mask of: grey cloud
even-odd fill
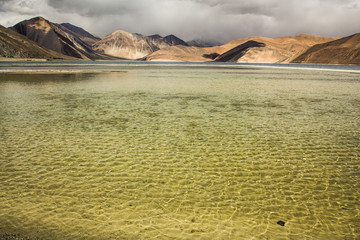
[[[264,4],[258,4],[254,2],[248,2],[248,3],[240,5],[235,3],[231,4],[225,4],[221,7],[226,13],[238,15],[250,14],[259,15],[270,16],[274,15],[274,10],[277,6],[277,4],[269,2],[268,2]]]
[[[120,29],[131,32],[136,32],[149,35],[157,33],[163,35],[174,34],[185,40],[201,38],[226,42],[238,38],[252,36],[263,36],[272,37],[304,33],[328,36],[346,36],[359,31],[357,24],[360,20],[359,8],[360,0],[228,0],[101,0],[0,0],[0,7],[4,12],[0,12],[0,24],[16,23],[16,21],[39,14],[53,22],[69,22],[84,28],[97,35],[103,36]]]
[[[275,8],[280,4],[279,1],[267,0],[269,1],[257,0],[251,0],[253,1],[247,0],[240,1],[232,0],[225,1],[215,0],[192,0],[195,2],[203,4],[212,7],[214,7],[218,8],[221,12],[229,14],[241,15],[245,14],[264,15],[270,16],[271,14],[273,9]]]
[[[133,13],[147,7],[148,1],[142,1],[120,0],[116,1],[112,0],[101,0],[103,1],[95,0],[84,0],[80,1],[68,0],[48,0],[49,5],[61,11],[69,12],[78,13],[85,16],[94,16],[111,15],[126,14]]]
[[[223,1],[215,0],[184,0],[187,1],[194,2],[206,5],[212,7],[220,5],[222,2]]]
[[[44,4],[46,5],[48,3],[44,0],[34,0],[30,1],[20,0],[1,0],[0,3],[0,7],[6,12],[12,12],[17,13],[23,15],[36,15],[42,12]]]

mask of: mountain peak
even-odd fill
[[[308,34],[302,33],[299,34],[295,36],[301,38],[306,38],[313,37],[313,36]]]
[[[123,30],[117,30],[112,33],[107,36],[110,36],[123,35],[126,34],[124,35],[132,34]]]
[[[41,31],[45,33],[48,33],[51,29],[52,28],[50,22],[44,18],[40,16],[39,16],[21,22],[15,25],[14,27],[22,25],[27,25],[33,28]],[[24,35],[28,34],[26,32],[26,30],[24,33],[24,29],[17,29],[18,32]]]
[[[40,16],[38,16],[24,21],[22,22],[26,22],[38,25],[39,26],[50,26],[51,22],[46,19]]]
[[[186,42],[172,34],[170,35],[169,35],[163,38],[165,42],[169,43],[168,44],[173,46],[174,45],[181,45],[188,46],[188,44]]]
[[[40,16],[36,16],[38,17],[35,17],[28,20],[35,21],[44,21],[48,22],[49,21],[44,18]]]
[[[158,39],[162,38],[162,36],[158,34],[156,34],[152,35],[148,36],[148,37]]]
[[[163,47],[170,46],[162,40],[162,38],[159,39],[155,36],[145,36],[141,34],[134,33],[130,33],[123,30],[117,30],[95,44],[93,46],[95,50],[104,52],[106,54],[114,56],[119,57],[130,59],[139,59]]]

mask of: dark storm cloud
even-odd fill
[[[215,0],[211,1],[207,0],[194,0],[194,2],[197,2],[211,7],[215,7],[224,12],[224,13],[240,15],[244,14],[265,15],[270,15],[272,9],[279,5],[278,1],[255,1],[257,0],[249,1],[221,1]]]
[[[78,13],[85,16],[93,16],[112,15],[132,13],[140,10],[147,7],[148,1],[121,0],[117,1],[111,0],[85,0],[81,1],[67,0],[49,0],[48,2],[50,6],[51,6],[62,11]]]
[[[101,0],[0,0],[0,23],[4,25],[14,24],[18,21],[38,15],[45,17],[54,22],[69,22],[82,27],[93,33],[103,36],[119,29],[146,34],[153,34],[158,33],[162,35],[174,34],[186,40],[200,38],[223,41],[223,42],[242,37],[255,36],[266,36],[271,37],[304,33],[328,36],[346,36],[360,31],[356,25],[360,20],[360,0],[228,0]]]

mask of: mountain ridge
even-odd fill
[[[102,39],[100,38],[95,36],[88,32],[82,28],[74,25],[70,23],[63,23],[59,24],[56,24],[63,30],[68,32],[76,36],[80,39],[86,43],[91,46],[92,45],[96,42]]]

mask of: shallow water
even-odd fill
[[[123,73],[31,74],[0,74],[0,238],[13,235],[44,239],[313,239],[360,239],[360,234],[360,133],[360,74],[353,73],[283,69],[184,67],[122,67]]]

